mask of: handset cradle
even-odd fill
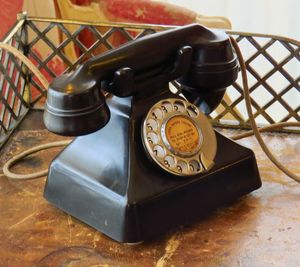
[[[258,188],[261,184],[254,154],[251,150],[243,147],[214,131],[207,118],[196,105],[206,104],[206,111],[212,110],[220,101],[226,87],[234,82],[238,73],[238,64],[229,39],[225,33],[211,30],[197,24],[193,24],[144,37],[89,60],[72,73],[63,75],[55,79],[50,86],[44,116],[45,124],[49,130],[62,135],[79,136],[54,159],[50,167],[44,194],[46,199],[61,209],[114,239],[120,242],[134,243],[146,240],[168,231],[172,227],[187,223]],[[177,80],[188,100],[170,92],[168,85],[171,80]],[[113,95],[105,100],[101,88]]]

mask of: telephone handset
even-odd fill
[[[56,78],[49,87],[44,116],[45,125],[52,132],[62,135],[79,136],[55,158],[50,167],[44,195],[51,202],[68,213],[83,221],[118,241],[132,243],[147,239],[222,205],[259,187],[260,181],[254,155],[251,150],[244,148],[214,131],[208,120],[199,107],[206,113],[211,112],[220,102],[227,87],[236,80],[239,67],[228,36],[222,31],[210,30],[200,25],[193,24],[142,37],[87,61],[73,72]],[[175,79],[180,85],[184,97],[171,93],[168,83]],[[102,89],[114,96],[105,98]]]
[[[168,82],[176,79],[181,83],[184,93],[187,93],[192,100],[202,96],[207,97],[201,101],[207,101],[212,108],[219,104],[227,86],[231,85],[237,79],[238,67],[236,57],[233,52],[229,38],[224,32],[210,30],[202,26],[195,24],[147,36],[128,43],[118,48],[93,58],[82,65],[71,74],[65,74],[55,79],[49,87],[44,120],[46,125],[49,130],[59,134],[76,136],[93,132],[103,127],[109,121],[109,112],[100,88],[104,89],[108,92],[120,97],[126,97],[136,95],[147,95],[151,97],[155,91],[163,90]]]

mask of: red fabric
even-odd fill
[[[118,21],[129,21],[150,24],[180,25],[188,24],[194,21],[196,16],[196,13],[184,8],[169,4],[157,1],[145,0],[98,0],[105,7],[108,14]]]
[[[194,22],[197,15],[196,13],[190,10],[170,4],[162,2],[150,0],[70,0],[73,4],[81,6],[87,6],[94,2],[99,3],[102,10],[105,14],[111,21],[126,22],[133,22],[153,24],[178,25],[183,25],[188,24]]]
[[[17,14],[21,12],[23,4],[23,0],[0,0],[0,17],[1,21],[0,26],[0,38],[1,40],[10,29],[13,26],[17,19]]]
[[[150,24],[173,25],[183,25],[192,23],[196,20],[197,14],[190,10],[170,4],[162,2],[150,0],[70,0],[75,5],[84,6],[88,6],[93,2],[98,3],[102,13],[112,22],[126,22]],[[96,40],[92,33],[87,30],[83,30],[79,35],[79,39],[86,47],[90,47]],[[115,32],[109,41],[115,48],[128,41],[122,34]],[[82,53],[79,48],[75,48],[78,56]],[[132,31],[128,31],[134,36],[137,34]],[[104,51],[100,51],[101,54]]]
[[[85,6],[91,5],[89,4],[93,1],[89,0],[71,0],[72,3],[76,5]]]

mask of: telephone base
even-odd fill
[[[46,199],[61,209],[117,241],[127,243],[135,243],[150,239],[165,232],[174,227],[188,223],[212,211],[217,208],[230,203],[236,199],[260,187],[261,183],[254,154],[250,149],[245,148],[216,132],[218,145],[218,149],[214,167],[210,172],[189,178],[176,178],[158,169],[143,156],[139,156],[139,162],[129,162],[135,159],[128,159],[119,148],[117,157],[112,151],[107,150],[99,140],[107,140],[98,136],[106,133],[102,131],[110,127],[105,128],[88,136],[78,138],[59,155],[52,163],[46,185],[44,195]],[[113,137],[115,145],[120,145],[118,135]],[[139,168],[139,175],[134,172],[130,168]],[[118,133],[107,129],[110,135]],[[113,162],[110,156],[116,156]],[[125,138],[120,141],[127,143]],[[73,156],[81,155],[80,159]],[[94,151],[102,151],[102,154]]]

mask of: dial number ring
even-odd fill
[[[182,99],[174,98],[170,98],[159,101],[151,107],[146,116],[142,125],[142,138],[145,149],[148,153],[149,157],[164,170],[169,172],[178,176],[189,176],[198,174],[209,170],[214,165],[213,161],[216,153],[216,138],[213,130],[205,115],[194,105]],[[206,142],[210,142],[209,146]]]

